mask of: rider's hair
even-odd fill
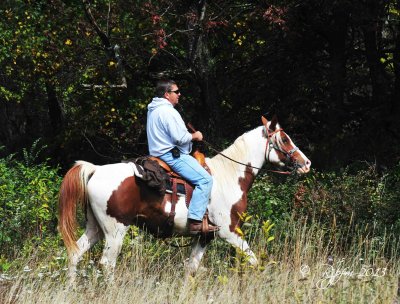
[[[155,95],[158,97],[163,97],[165,93],[171,89],[172,85],[176,85],[175,81],[171,80],[160,80],[157,82]]]

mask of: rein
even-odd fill
[[[211,144],[204,140],[202,141],[212,150],[218,154],[230,160],[231,161],[241,165],[255,169],[262,171],[272,172],[276,173],[289,175],[293,173],[289,171],[283,171],[266,169],[249,165],[250,164],[245,164],[231,158],[214,148]]]
[[[296,167],[291,171],[285,171],[266,169],[249,165],[250,164],[245,164],[236,160],[235,160],[224,154],[218,150],[211,144],[205,140],[203,138],[202,142],[204,142],[211,150],[235,163],[261,171],[271,172],[280,174],[289,175],[294,174]],[[284,154],[291,159],[291,156],[298,148],[293,151],[286,152],[273,145],[271,140],[270,140],[273,135],[279,131],[283,130],[282,129],[278,129],[271,133],[267,133],[267,141],[266,146],[265,155],[267,155],[268,146],[271,142],[270,148],[274,148],[275,150],[279,151]],[[187,125],[189,129],[193,132],[197,132],[196,131],[190,122]],[[269,149],[268,156],[271,150],[272,149]],[[264,158],[267,159],[267,156]]]

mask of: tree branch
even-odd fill
[[[199,16],[198,21],[194,26],[195,27],[195,31],[193,43],[191,47],[190,60],[192,63],[196,59],[196,55],[201,35],[202,35],[203,26],[203,22],[205,17],[206,5],[206,0],[200,0],[197,7],[198,15]]]
[[[97,34],[100,38],[106,50],[110,57],[115,59],[117,62],[117,67],[122,79],[122,84],[118,85],[102,85],[86,84],[82,84],[83,87],[89,89],[95,89],[108,87],[109,88],[127,88],[127,83],[126,79],[125,74],[124,62],[119,52],[120,48],[118,44],[117,44],[112,47],[109,37],[109,23],[111,7],[109,4],[107,19],[107,34],[102,30],[94,18],[90,8],[90,4],[88,0],[82,0],[83,6],[84,4],[85,14],[90,23],[94,28]]]
[[[105,32],[104,34],[104,32],[97,23],[92,13],[90,8],[90,4],[88,0],[82,0],[83,6],[84,4],[85,14],[87,18],[94,28],[96,32],[102,41],[104,46],[108,49],[112,46],[111,45],[109,38]]]

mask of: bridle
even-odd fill
[[[300,148],[296,147],[288,151],[279,148],[272,140],[272,136],[279,132],[284,130],[280,128],[274,131],[270,132],[266,126],[264,126],[264,130],[267,135],[267,138],[265,152],[265,160],[269,162],[269,156],[272,149],[280,152],[284,154],[289,161],[294,165],[292,171],[287,171],[275,170],[265,169],[258,167],[252,166],[248,164],[243,163],[233,159],[214,148],[210,143],[203,139],[202,142],[208,146],[211,150],[235,163],[240,164],[244,166],[259,170],[259,171],[263,170],[268,172],[272,172],[280,174],[290,175],[296,173],[296,169],[301,167],[294,158],[293,155]],[[194,128],[191,123],[187,123],[188,128],[194,132],[197,132]]]
[[[290,163],[293,164],[293,168],[292,172],[289,172],[289,174],[295,173],[296,169],[301,168],[301,167],[298,163],[293,156],[295,152],[299,150],[300,149],[296,146],[292,149],[288,151],[279,147],[278,146],[272,139],[273,136],[279,132],[283,131],[282,127],[273,131],[269,130],[266,126],[264,126],[264,130],[267,135],[267,139],[265,151],[265,159],[266,161],[270,161],[270,153],[273,149],[283,154]],[[277,171],[277,173],[287,174],[286,171]]]

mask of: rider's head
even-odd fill
[[[161,80],[157,82],[156,91],[156,96],[162,98],[164,98],[171,102],[172,105],[174,106],[178,103],[180,95],[179,89],[175,81],[171,80]]]

